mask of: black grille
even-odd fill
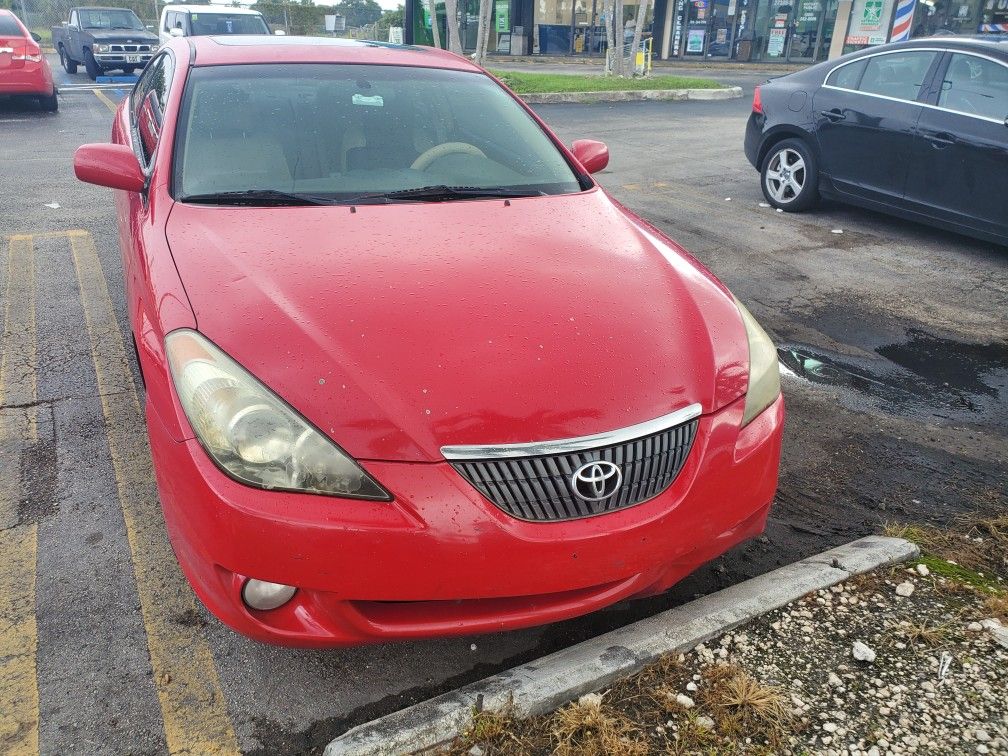
[[[699,421],[695,420],[634,440],[595,449],[553,455],[452,462],[453,467],[481,493],[503,511],[517,518],[533,521],[560,521],[597,515],[632,506],[657,496],[670,486],[682,468],[691,448]],[[611,496],[600,501],[586,501],[573,493],[572,476],[582,465],[599,460],[609,461],[619,467],[622,474],[622,484]]]

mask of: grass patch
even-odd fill
[[[924,525],[886,524],[885,530],[886,535],[904,538],[918,545],[923,555],[920,561],[928,566],[931,571],[943,577],[950,578],[984,590],[1003,590],[1003,583],[997,580],[1008,580],[1008,514],[991,517],[969,515],[945,529]]]
[[[587,75],[500,71],[491,71],[494,75],[501,79],[508,87],[518,94],[636,90],[677,89],[717,89],[724,88],[724,84],[708,79],[702,78],[662,75],[646,77],[625,78]]]

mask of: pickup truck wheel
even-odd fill
[[[88,75],[92,81],[95,81],[102,71],[90,50],[84,50],[84,64]]]
[[[43,96],[38,98],[38,102],[43,110],[49,112],[56,112],[58,109],[58,101],[56,89],[54,87],[52,94],[49,96]]]
[[[77,70],[77,63],[70,59],[63,46],[61,45],[59,49],[59,53],[61,64],[65,71],[70,74],[76,74]]]

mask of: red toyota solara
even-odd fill
[[[0,8],[0,96],[26,96],[36,98],[44,110],[53,111],[58,110],[58,98],[50,67],[39,45],[40,37],[29,31],[11,11]]]
[[[175,39],[157,54],[115,116],[111,144],[84,145],[74,157],[79,179],[114,188],[132,330],[145,385],[149,439],[168,532],[182,568],[205,605],[226,624],[255,639],[287,645],[328,646],[519,628],[584,614],[620,600],[662,592],[703,563],[762,531],[777,483],[784,412],[775,347],[744,307],[703,267],[662,233],[615,202],[590,177],[609,162],[604,144],[578,140],[569,150],[524,104],[486,72],[459,57],[433,49],[335,40],[230,36]]]

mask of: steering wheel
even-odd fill
[[[451,154],[466,154],[486,159],[486,155],[477,147],[471,144],[462,142],[447,142],[435,146],[428,149],[415,159],[411,166],[411,169],[418,170],[425,170],[436,160],[444,156]]]

